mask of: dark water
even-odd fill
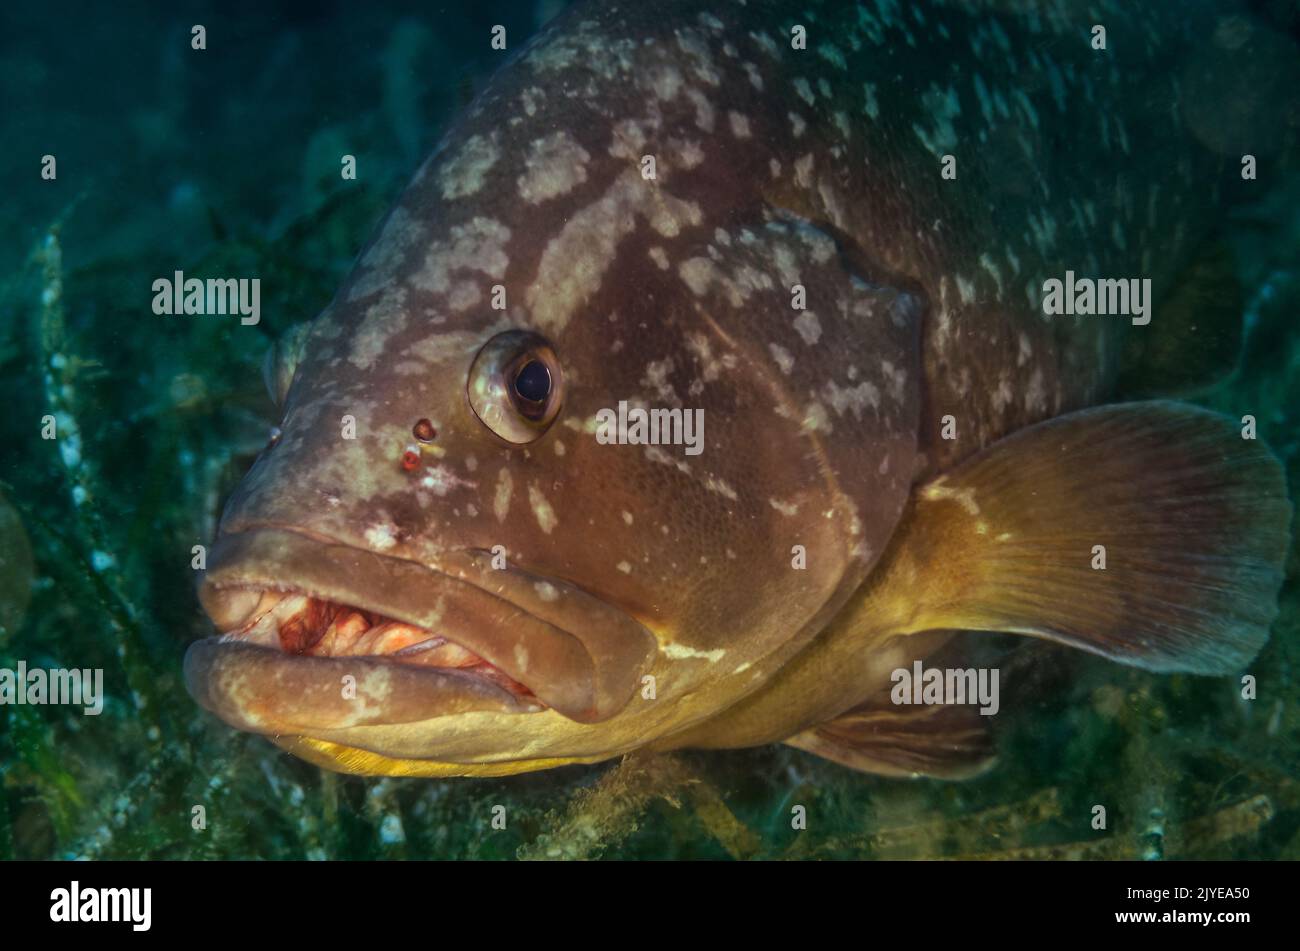
[[[200,712],[183,689],[179,666],[186,644],[210,631],[194,595],[191,547],[210,541],[220,505],[276,422],[259,373],[267,343],[328,303],[372,229],[455,112],[479,89],[496,62],[483,37],[498,22],[520,43],[549,11],[532,3],[437,7],[428,3],[196,4],[182,16],[164,5],[62,6],[14,2],[0,16],[0,392],[5,508],[0,525],[0,666],[103,668],[105,705],[97,718],[62,706],[0,706],[0,858],[417,857],[920,857],[959,856],[1300,858],[1300,593],[1293,550],[1274,634],[1252,667],[1258,698],[1243,701],[1236,680],[1153,675],[1043,646],[1023,658],[1025,690],[1003,707],[998,768],[971,782],[901,781],[865,776],[786,747],[666,757],[491,780],[367,780],[326,774]],[[1237,370],[1191,398],[1232,415],[1255,414],[1263,437],[1285,461],[1294,499],[1300,468],[1300,178],[1284,166],[1256,204],[1224,217],[1238,275],[1248,292],[1246,350]],[[260,275],[262,322],[163,321],[148,311],[152,280],[171,273]],[[1255,5],[1279,33],[1297,22],[1294,6]],[[339,154],[357,156],[358,180],[340,182]],[[60,440],[38,438],[46,413],[60,420]],[[192,24],[206,24],[208,50],[190,49]],[[56,155],[57,179],[40,180],[41,156]],[[1098,803],[1110,814],[1104,832],[1090,825]],[[793,806],[808,812],[807,830],[791,829]],[[489,821],[500,804],[511,818],[503,831]]]

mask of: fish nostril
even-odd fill
[[[261,600],[262,592],[254,589],[240,588],[212,588],[205,585],[200,591],[200,600],[204,609],[219,630],[225,632],[239,629],[248,621],[257,608]]]
[[[428,418],[422,418],[413,426],[413,434],[416,439],[422,442],[431,442],[437,437],[437,430]]]

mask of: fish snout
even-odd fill
[[[220,537],[213,547],[199,600],[222,633],[191,645],[184,664],[187,687],[198,702],[236,727],[272,734],[406,722],[476,711],[524,713],[550,709],[579,724],[608,720],[628,705],[658,650],[654,636],[632,616],[563,580],[534,575],[516,567],[495,569],[488,552],[451,552],[435,567],[280,528],[262,528]],[[352,694],[340,693],[340,684],[351,685]]]
[[[199,590],[199,595],[202,606],[218,630],[223,632],[235,630],[244,626],[252,617],[262,599],[262,594],[259,590],[244,588],[222,588],[201,584]]]

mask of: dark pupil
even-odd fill
[[[549,370],[543,363],[537,360],[532,360],[521,368],[514,380],[514,391],[523,400],[530,403],[541,403],[545,402],[550,392],[551,383]]]

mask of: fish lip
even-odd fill
[[[304,735],[371,725],[392,725],[429,719],[429,707],[436,707],[443,716],[474,712],[528,714],[545,708],[518,697],[486,678],[456,669],[416,667],[369,656],[324,657],[293,655],[266,646],[226,640],[219,635],[195,641],[186,652],[183,666],[186,688],[199,704],[232,726],[252,733]],[[344,685],[349,682],[353,688],[345,694]]]
[[[657,650],[654,636],[633,617],[565,580],[533,574],[515,567],[491,568],[491,554],[474,548],[441,553],[436,566],[379,553],[321,534],[279,524],[257,523],[222,534],[212,546],[198,596],[217,626],[238,627],[241,590],[291,590],[381,614],[440,634],[476,654],[531,691],[544,705],[577,722],[595,723],[615,715],[631,701]],[[332,695],[340,693],[341,660],[349,667],[407,668],[383,658],[303,657],[265,648],[256,656],[236,649],[256,647],[215,637],[194,643],[186,657],[186,685],[199,703],[228,720],[260,722],[259,732],[286,732],[245,707],[266,705],[269,692],[327,686]],[[484,708],[509,713],[531,712],[529,706],[506,692],[471,688],[463,676],[449,678],[436,667],[415,672],[432,678],[420,681],[408,676],[406,668],[393,676],[414,696],[430,700],[422,716],[415,713],[421,704],[399,695],[375,704],[392,707],[393,720],[376,713],[368,722],[395,723]],[[313,692],[322,707],[317,720],[353,720],[358,715]],[[286,722],[313,718],[292,713],[292,702],[286,699],[282,713]],[[447,689],[447,703],[436,702],[433,686]]]

